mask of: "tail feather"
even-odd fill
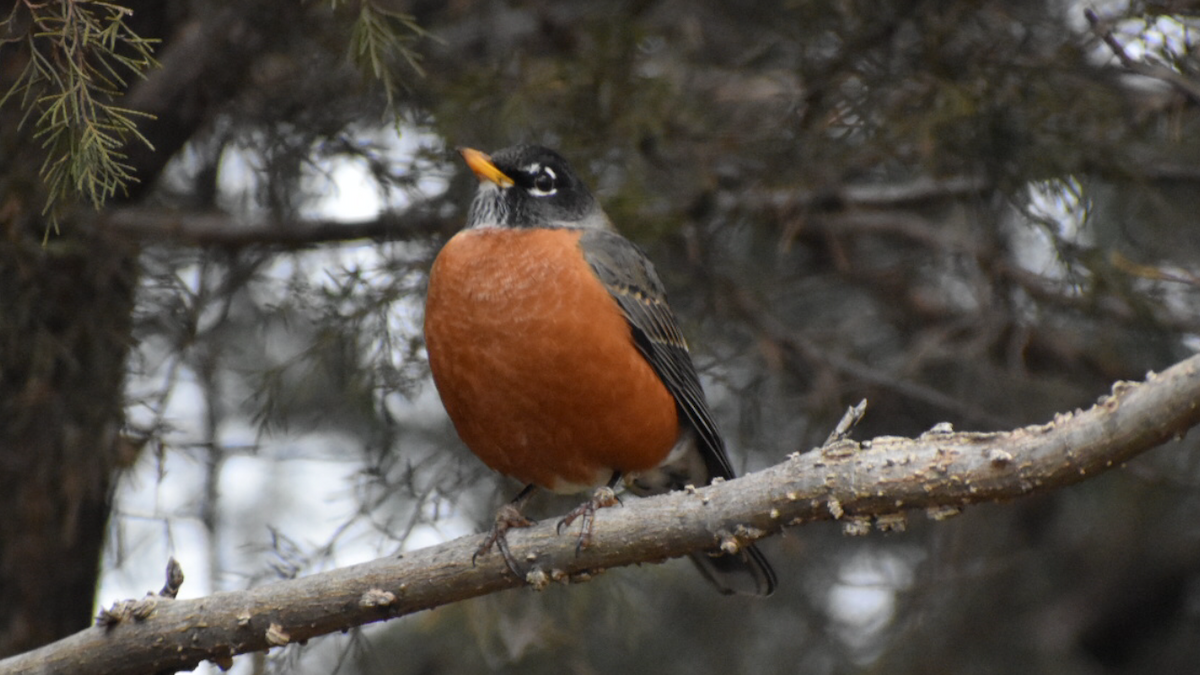
[[[755,545],[746,545],[738,552],[732,554],[706,551],[694,553],[689,556],[701,574],[723,594],[736,594],[766,597],[772,594],[776,585],[776,576],[771,566]]]

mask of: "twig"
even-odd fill
[[[1093,7],[1084,8],[1084,14],[1094,33],[1101,38],[1125,68],[1137,74],[1163,81],[1171,85],[1187,97],[1195,104],[1200,104],[1200,84],[1167,67],[1135,60],[1129,56],[1121,43],[1117,40],[1107,22],[1099,17]]]
[[[862,399],[857,405],[849,407],[834,429],[826,439],[825,446],[831,445],[848,437],[849,432],[851,428],[861,421],[865,414],[867,406],[867,399]]]

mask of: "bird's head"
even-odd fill
[[[479,181],[479,188],[469,210],[468,228],[550,228],[559,227],[612,230],[612,225],[585,184],[577,177],[565,159],[555,151],[536,145],[518,145],[490,154],[468,148],[458,150]]]

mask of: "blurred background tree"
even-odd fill
[[[457,442],[429,384],[419,331],[425,274],[440,244],[461,225],[474,183],[451,149],[537,142],[559,148],[588,177],[617,225],[658,263],[740,470],[755,470],[820,443],[845,407],[864,397],[872,404],[857,436],[916,434],[940,422],[987,431],[1043,421],[1193,352],[1200,327],[1200,118],[1199,2],[1098,3],[1092,16],[1076,2],[493,1],[32,3],[5,2],[0,41],[0,223],[0,655],[20,652],[87,626],[96,603],[158,587],[166,554],[179,556],[188,577],[183,596],[233,589],[480,530],[515,486],[494,477]],[[236,663],[238,672],[797,672],[1128,673],[1187,672],[1200,658],[1200,451],[1186,438],[1118,471],[1048,497],[977,508],[944,523],[912,518],[906,533],[846,538],[835,524],[806,527],[762,544],[780,572],[781,590],[767,602],[715,596],[683,563],[613,572],[583,586],[501,594]]]

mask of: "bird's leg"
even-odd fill
[[[510,502],[499,508],[496,514],[493,526],[488,536],[472,556],[472,562],[474,566],[477,557],[489,553],[493,545],[499,549],[509,570],[519,578],[524,578],[525,574],[520,569],[509,549],[506,537],[507,531],[512,528],[530,527],[535,523],[523,516],[521,511],[534,493],[536,486],[530,483]]]
[[[617,470],[606,485],[597,489],[590,499],[586,501],[565,515],[558,523],[555,531],[560,534],[563,527],[568,527],[577,519],[582,517],[583,521],[576,547],[576,556],[584,548],[590,545],[595,514],[597,509],[613,506],[620,503],[614,489],[621,479],[621,473]]]

